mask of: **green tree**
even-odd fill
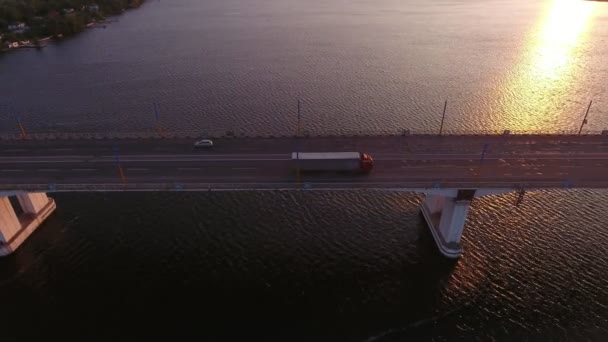
[[[1,18],[10,23],[13,22],[19,21],[23,18],[19,10],[16,6],[2,5],[0,8],[0,18]]]
[[[15,22],[25,22],[30,26],[31,30],[22,34],[12,36],[19,39],[28,38],[32,39],[50,35],[67,35],[74,34],[83,30],[89,22],[95,19],[103,19],[105,14],[116,14],[121,12],[130,7],[136,7],[142,4],[145,0],[0,0],[0,33],[8,34],[8,25]],[[96,2],[100,8],[100,12],[92,13],[87,10],[82,10],[83,6],[87,6]],[[74,9],[74,13],[66,14],[62,12],[65,8],[70,8]],[[54,12],[58,13],[58,15],[49,15]]]
[[[5,35],[4,33],[4,40],[10,42],[19,40],[18,39],[18,37],[14,34],[10,33],[6,33]]]

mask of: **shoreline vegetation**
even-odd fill
[[[105,28],[105,24],[111,21],[107,17],[120,14],[127,10],[141,6],[146,0],[0,0],[0,53],[20,48],[43,48],[48,41],[78,34],[88,28],[101,27]]]

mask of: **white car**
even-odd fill
[[[195,148],[209,148],[213,147],[213,141],[208,139],[204,139],[195,142],[194,145]]]

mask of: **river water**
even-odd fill
[[[555,190],[529,193],[518,208],[513,194],[483,198],[473,203],[463,238],[465,253],[457,263],[441,259],[418,212],[419,195],[376,192],[330,192],[55,194],[58,211],[13,256],[0,260],[0,325],[3,341],[54,336],[102,340],[158,336],[191,336],[209,341],[238,339],[308,341],[499,340],[605,340],[608,335],[608,192],[585,190]],[[589,101],[593,100],[586,131],[608,128],[608,3],[572,0],[525,1],[315,0],[176,0],[150,1],[137,10],[127,12],[107,25],[37,50],[24,50],[0,56],[0,132],[16,132],[18,118],[29,131],[94,132],[154,130],[157,124],[152,103],[158,103],[158,124],[168,131],[231,130],[252,134],[288,134],[296,129],[296,98],[303,99],[302,122],[306,130],[323,133],[341,130],[375,132],[407,128],[422,131],[437,130],[444,101],[449,100],[445,128],[453,131],[512,130],[557,131],[578,129]]]

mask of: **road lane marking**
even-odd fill
[[[106,156],[102,157],[89,156],[89,157],[70,158],[60,159],[52,159],[60,157],[43,157],[46,159],[36,159],[36,157],[14,158],[4,158],[0,157],[0,163],[26,163],[30,164],[37,163],[68,163],[83,162],[108,163],[115,163],[115,157]],[[152,159],[141,159],[133,158],[130,156],[121,156],[121,160],[127,162],[127,161],[132,162],[219,162],[242,161],[283,161],[292,160],[289,158],[232,158],[228,159],[206,158],[174,158]]]
[[[61,170],[57,169],[37,169],[38,172],[58,172]]]
[[[232,182],[234,180],[252,180],[259,179],[259,177],[253,176],[221,176],[219,177],[204,177],[201,179],[208,180],[219,180],[221,181],[216,184],[228,183]]]
[[[15,169],[4,169],[6,170],[2,170],[2,172],[20,172],[23,170]]]
[[[222,158],[221,155],[196,155],[197,158],[193,158],[192,155],[162,156],[140,155],[131,155],[123,156],[123,161],[132,162],[151,162],[158,163],[181,162],[214,162],[219,164],[229,162],[259,161],[276,162],[284,162],[292,160],[286,154],[251,154],[249,155],[224,155],[231,157]],[[115,157],[111,156],[33,156],[23,157],[0,157],[0,164],[12,164],[16,162],[24,164],[46,164],[55,163],[59,164],[68,163],[115,163]],[[574,157],[554,156],[546,156],[531,158],[524,156],[519,156],[496,158],[504,160],[516,160],[516,162],[505,163],[516,167],[527,168],[527,164],[519,165],[514,165],[518,162],[535,164],[542,160],[546,160],[563,161],[563,164],[577,160],[581,160],[592,163],[605,162],[608,158],[604,157],[596,157],[583,155]],[[377,162],[386,161],[410,161],[417,160],[414,155],[404,155],[397,158],[388,158],[376,157]],[[443,160],[437,159],[430,159],[426,162],[433,160],[434,163],[439,162],[447,163],[459,161],[468,160],[468,158],[460,159],[452,157]],[[564,168],[573,167],[568,165],[560,165],[559,167]],[[494,159],[487,157],[487,161]]]
[[[72,171],[96,171],[99,169],[92,169],[88,168],[90,169],[82,168],[83,169],[74,168],[76,169],[72,169]]]
[[[120,159],[125,162],[223,162],[246,161],[286,161],[291,160],[290,158],[280,159],[138,159],[126,158],[124,157]],[[112,160],[91,160],[91,162],[102,163],[115,162]]]
[[[402,166],[399,168],[404,169],[433,169],[441,167],[443,167],[444,166],[438,165],[424,165],[422,166]],[[448,165],[444,167],[446,167],[452,168],[457,167],[459,167],[464,168],[462,167],[467,167],[467,165],[459,166]]]
[[[251,156],[218,158],[215,156],[198,156],[196,159],[188,156],[174,156],[166,157],[141,156],[123,155],[121,159],[125,161],[142,162],[156,162],[197,161],[215,161],[219,162],[224,161],[284,161],[291,160],[291,158],[272,157],[268,158]],[[88,159],[95,162],[114,162],[115,156],[54,156],[46,157],[34,156],[32,157],[0,157],[0,162],[42,163],[50,163],[54,162],[59,163],[79,162]],[[596,161],[606,161],[608,158],[587,157],[569,158],[550,157],[542,158],[532,158],[519,157],[515,158],[505,158],[509,160],[536,162],[542,160],[565,161],[571,162],[573,160]],[[388,158],[376,157],[375,161],[410,161],[414,160],[418,161],[422,160],[431,161],[471,161],[470,158],[423,159],[414,158],[410,158],[404,156],[400,158]],[[493,158],[486,158],[486,160],[498,160]]]
[[[197,157],[201,158],[210,157],[216,158],[227,157],[291,157],[291,152],[287,153],[245,153],[216,154],[212,153],[206,154],[201,153],[197,154],[184,153],[174,154],[122,154],[126,157],[156,158],[179,157],[187,158],[192,157]],[[108,155],[100,157],[106,157],[110,158],[113,156]]]
[[[11,164],[15,163],[24,164],[55,164],[76,163],[84,163],[90,161],[88,160],[75,160],[57,161],[47,160],[47,161],[25,160],[4,161],[0,160],[0,164]]]
[[[354,189],[374,189],[385,191],[412,192],[429,190],[429,180],[412,180],[406,183],[398,180],[381,180],[370,182],[353,182],[349,179],[338,179],[330,179],[331,183],[324,183],[319,180],[311,181],[312,188],[306,190],[335,191],[350,191]],[[183,191],[236,191],[241,190],[245,191],[258,190],[291,190],[302,189],[301,185],[292,180],[282,180],[263,182],[256,181],[248,182],[220,182],[211,184],[189,183],[183,183]],[[124,191],[124,184],[118,183],[89,183],[83,184],[79,183],[58,185],[55,191]],[[469,187],[489,187],[504,191],[511,191],[517,188],[512,180],[503,181],[491,180],[474,182],[463,180],[456,180],[453,185],[460,188]],[[532,180],[526,183],[530,188],[558,188],[563,186],[564,178],[554,178],[544,181]],[[134,188],[129,190],[138,192],[166,190],[165,184],[159,182],[159,187],[154,188],[152,183],[141,183],[149,187]],[[606,181],[590,181],[586,184],[605,185]],[[95,185],[95,188],[87,188],[82,185]],[[254,180],[258,177],[242,177]],[[40,184],[33,185],[48,186],[46,183]],[[74,187],[76,185],[83,187]]]

